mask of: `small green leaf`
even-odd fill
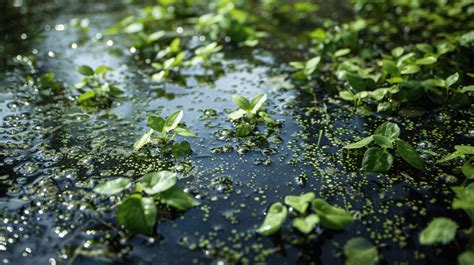
[[[87,76],[93,76],[94,74],[94,70],[90,67],[86,65],[84,65],[76,67],[76,71],[82,75]]]
[[[250,112],[254,114],[256,114],[258,110],[262,107],[265,102],[266,102],[267,98],[266,94],[260,94],[253,98],[251,102],[250,103],[251,108]]]
[[[292,226],[297,229],[301,232],[305,234],[307,234],[311,232],[314,228],[320,221],[320,218],[315,214],[311,214],[306,217],[298,217],[292,220]]]
[[[307,61],[304,68],[304,74],[308,77],[315,71],[317,66],[319,63],[321,59],[320,55]]]
[[[462,157],[464,156],[462,152],[458,151],[456,151],[452,153],[447,155],[436,161],[436,164],[441,163],[458,158],[458,157]]]
[[[389,138],[382,135],[378,135],[377,134],[373,135],[374,142],[376,143],[380,146],[386,148],[393,148],[392,142],[393,140]]]
[[[430,56],[426,57],[416,60],[415,64],[416,63],[418,65],[426,65],[435,64],[433,63],[437,62],[437,58],[433,56]]]
[[[284,205],[279,202],[276,202],[271,205],[268,210],[265,218],[262,224],[258,229],[257,231],[261,234],[266,235],[271,235],[277,232],[281,227],[285,221],[287,216],[287,209]]]
[[[397,58],[401,56],[404,52],[404,48],[402,47],[398,47],[394,48],[391,52],[392,56]]]
[[[238,95],[234,95],[232,99],[232,100],[236,106],[237,105],[240,109],[245,111],[248,112],[252,109],[252,105],[250,103],[245,97]]]
[[[341,91],[340,93],[339,91],[339,96],[343,99],[348,101],[352,101],[356,99],[355,95],[350,91]]]
[[[117,219],[118,223],[124,226],[128,230],[133,233],[139,233],[143,234],[148,235],[152,234],[154,226],[156,221],[157,209],[154,201],[150,198],[142,198],[139,194],[135,194],[126,198],[118,205],[117,212]]]
[[[116,178],[118,179],[110,180],[108,181],[99,185],[94,188],[94,192],[105,195],[113,195],[118,193],[130,187],[131,185],[131,181],[127,178]]]
[[[125,33],[136,33],[142,31],[144,27],[142,23],[138,22],[134,22],[127,26],[124,30]]]
[[[472,222],[474,222],[474,183],[472,183],[465,187],[461,186],[462,187],[454,187],[452,188],[455,193],[456,193],[456,197],[453,201],[452,206],[453,209],[463,209],[468,215],[471,219]]]
[[[392,140],[394,140],[398,138],[400,134],[400,129],[397,124],[390,122],[385,122],[379,126],[375,131],[374,134],[381,135],[386,137]]]
[[[474,179],[474,165],[472,164],[468,161],[466,161],[461,168],[461,169],[463,173],[466,177],[466,178],[470,179]]]
[[[179,188],[175,186],[159,194],[159,198],[165,203],[179,210],[185,210],[192,207],[199,205],[199,202],[192,198],[189,194],[185,192],[180,188]]]
[[[165,121],[162,117],[155,115],[149,115],[147,118],[147,126],[158,132],[162,132],[165,125]]]
[[[364,154],[362,163],[362,167],[364,171],[371,172],[384,173],[389,170],[393,163],[393,158],[391,154],[381,149],[381,148],[374,147],[368,149]]]
[[[340,57],[348,54],[352,51],[350,49],[347,48],[338,50],[334,53],[334,57]]]
[[[181,120],[183,116],[183,111],[178,111],[174,113],[167,117],[164,128],[165,132],[168,132],[176,128]]]
[[[245,137],[251,134],[252,133],[252,129],[251,128],[248,124],[242,123],[236,127],[236,135],[239,137]]]
[[[151,195],[168,190],[176,184],[176,173],[169,171],[163,170],[163,171],[147,173],[142,180],[142,185],[143,189],[147,194]]]
[[[245,111],[241,109],[238,110],[233,112],[229,114],[229,118],[232,120],[237,120],[243,117],[246,112],[247,111]]]
[[[151,137],[154,131],[152,130],[154,129],[150,129],[149,131],[144,134],[134,143],[133,148],[134,150],[138,150],[140,149],[151,141]]]
[[[458,226],[455,222],[450,219],[444,217],[440,217],[432,220],[429,224],[421,233],[419,237],[419,240],[422,245],[448,244],[450,242],[454,239]]]
[[[94,97],[95,97],[96,93],[93,91],[87,91],[85,92],[79,96],[77,100],[79,104],[80,103],[81,103],[90,99]]]
[[[458,257],[458,261],[459,265],[470,265],[474,264],[474,251],[466,251],[459,255]]]
[[[467,155],[465,154],[470,155],[474,155],[474,146],[464,145],[456,145],[455,148],[455,150],[461,153]]]
[[[450,87],[454,84],[459,80],[459,75],[457,72],[447,77],[447,79],[445,80],[448,87]]]
[[[421,170],[421,171],[425,171],[425,167],[424,162],[414,148],[408,143],[404,141],[397,139],[395,143],[398,154],[409,164],[415,168]]]
[[[346,258],[345,265],[372,265],[376,264],[379,258],[377,248],[370,243],[369,241],[364,238],[360,237],[350,239],[345,245],[344,248],[344,254]]]
[[[187,137],[197,137],[197,135],[186,128],[178,126],[179,127],[177,127],[173,130],[179,135]]]
[[[351,214],[344,209],[330,205],[325,201],[321,199],[317,198],[312,201],[312,206],[317,215],[319,216],[321,225],[326,228],[336,230],[343,230],[347,226],[351,224],[354,220]]]
[[[172,149],[172,155],[176,158],[183,157],[189,155],[191,152],[191,148],[190,143],[186,141],[181,141],[183,142],[173,144]]]
[[[342,148],[347,149],[356,149],[361,148],[368,145],[369,144],[374,140],[373,137],[374,136],[368,136],[354,143],[350,144],[347,145]]]
[[[305,213],[310,202],[315,198],[315,194],[313,192],[309,192],[309,193],[302,194],[298,196],[294,196],[290,195],[284,197],[285,204],[286,204],[290,206],[294,209],[300,213]]]

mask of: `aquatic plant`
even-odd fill
[[[142,135],[133,145],[134,150],[138,150],[149,144],[154,144],[160,146],[165,152],[170,150],[174,157],[182,157],[191,153],[191,148],[189,142],[185,141],[174,143],[173,141],[176,136],[179,135],[186,137],[196,137],[196,134],[188,130],[181,122],[183,115],[183,111],[178,111],[165,118],[163,118],[158,115],[152,114],[148,115],[147,124],[150,130]]]
[[[242,96],[238,95],[234,95],[232,99],[234,103],[239,109],[229,114],[230,119],[235,122],[236,126],[236,136],[243,137],[251,135],[259,124],[264,124],[271,125],[276,122],[263,110],[263,106],[267,99],[266,94],[259,94],[249,101],[248,99]]]
[[[356,149],[364,147],[374,142],[376,144],[381,147],[372,147],[367,149],[362,160],[362,167],[365,171],[383,173],[387,172],[391,167],[393,163],[393,156],[387,151],[394,148],[400,157],[413,167],[421,171],[425,171],[425,166],[423,161],[413,147],[408,143],[400,139],[399,140],[400,130],[397,124],[390,122],[386,122],[382,124],[375,130],[374,134],[364,138],[356,142],[342,147],[345,149]]]
[[[85,65],[76,67],[76,71],[84,77],[81,82],[75,84],[75,88],[77,89],[82,93],[77,99],[78,104],[88,106],[109,107],[112,103],[113,99],[118,97],[123,94],[123,91],[113,84],[106,80],[106,74],[115,69],[102,65],[93,70],[90,66]]]
[[[187,209],[198,205],[199,203],[189,195],[176,185],[177,179],[177,174],[173,172],[164,170],[164,171],[146,173],[142,178],[140,182],[135,182],[135,192],[124,197],[122,197],[120,202],[117,206],[117,210],[116,215],[118,223],[124,226],[124,228],[133,233],[138,233],[152,236],[155,225],[158,211],[156,204],[163,204],[178,210],[183,211]],[[118,178],[107,181],[95,187],[94,192],[107,196],[117,195],[132,188],[132,181],[127,178]]]

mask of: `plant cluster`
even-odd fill
[[[140,181],[135,183],[135,192],[124,197],[117,206],[116,218],[118,223],[122,225],[128,230],[133,233],[139,233],[147,235],[153,234],[158,214],[157,204],[163,204],[178,210],[183,211],[187,209],[198,205],[199,203],[189,195],[176,185],[177,177],[176,173],[168,171],[160,171],[145,174]],[[95,187],[94,192],[102,195],[109,196],[116,195],[130,189],[133,184],[131,180],[127,178],[118,178],[116,179],[107,181]]]
[[[275,121],[263,110],[263,106],[267,99],[266,94],[259,94],[249,101],[247,98],[238,95],[234,95],[232,99],[234,103],[239,109],[229,114],[229,118],[233,121],[236,126],[236,135],[239,137],[245,137],[251,135],[256,130],[258,125],[264,124],[270,126],[275,124]]]
[[[372,143],[374,143],[380,147],[371,147],[366,150],[362,162],[362,167],[364,171],[383,173],[388,172],[393,163],[393,156],[387,151],[390,149],[395,149],[399,156],[406,162],[418,170],[425,171],[425,166],[423,161],[413,147],[408,143],[400,139],[399,140],[400,130],[397,124],[390,122],[385,122],[378,127],[375,131],[374,134],[364,138],[354,143],[344,146],[345,149],[356,149],[364,147]]]

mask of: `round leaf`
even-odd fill
[[[116,178],[118,179],[110,180],[108,181],[99,185],[94,188],[94,192],[105,195],[113,195],[118,193],[130,187],[131,186],[131,182],[129,179],[125,178]]]
[[[258,229],[257,231],[261,234],[265,235],[269,235],[273,234],[279,230],[283,224],[286,219],[287,215],[287,209],[284,205],[279,202],[276,202],[271,205],[267,212],[267,214],[262,224]]]
[[[428,226],[420,233],[419,240],[422,245],[427,245],[444,244],[444,245],[452,241],[455,237],[458,226],[455,222],[448,218],[440,217],[441,218],[436,218],[431,221]]]
[[[160,199],[165,203],[179,210],[185,210],[192,207],[199,205],[198,201],[197,201],[191,197],[188,193],[184,192],[181,188],[175,186],[159,194]]]
[[[362,163],[362,167],[365,171],[370,172],[384,173],[389,170],[393,163],[393,158],[391,154],[385,151],[380,148],[375,147],[373,148],[369,148],[364,154]]]
[[[351,239],[345,244],[344,249],[344,254],[346,258],[346,265],[371,265],[375,264],[378,260],[378,252],[376,247],[372,245],[369,241],[364,238],[360,237],[355,238]]]
[[[459,255],[458,257],[458,261],[459,265],[470,265],[474,264],[474,251],[466,251]]]
[[[143,177],[142,181],[143,189],[146,193],[151,195],[168,190],[176,184],[176,173],[169,171],[161,171],[155,172],[148,173]]]
[[[117,210],[117,221],[122,225],[128,230],[133,233],[139,233],[148,235],[152,233],[156,220],[157,210],[155,203],[152,198],[143,198],[137,194],[128,197],[119,204]]]
[[[165,125],[165,121],[162,117],[155,115],[149,115],[147,119],[147,122],[148,126],[158,132],[162,132]]]
[[[400,129],[397,124],[390,122],[386,122],[382,124],[376,129],[374,134],[381,135],[393,140],[398,138],[400,134]]]
[[[90,67],[86,65],[84,65],[76,67],[76,71],[82,75],[87,76],[93,76],[94,74],[94,70]]]

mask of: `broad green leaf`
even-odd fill
[[[133,148],[134,150],[138,150],[140,149],[151,141],[151,137],[154,131],[155,130],[151,129],[149,131],[144,134],[134,143]]]
[[[248,112],[252,109],[252,105],[250,103],[245,97],[238,95],[234,95],[232,99],[232,100],[236,106],[237,105],[240,109],[245,111]]]
[[[302,194],[298,196],[293,196],[291,195],[285,196],[284,200],[285,204],[287,204],[300,213],[305,213],[310,202],[315,198],[315,194],[313,192],[309,192],[309,193]]]
[[[289,63],[289,65],[296,69],[304,69],[305,65],[303,62],[302,62],[293,61]]]
[[[346,260],[345,265],[372,265],[376,264],[379,258],[377,248],[370,243],[369,241],[364,238],[360,237],[350,239],[345,245],[344,248],[344,253]]]
[[[342,148],[349,149],[356,149],[361,148],[369,144],[374,140],[373,137],[374,136],[368,136],[354,143],[350,144],[347,145]]]
[[[472,164],[468,161],[466,161],[461,168],[461,169],[463,173],[466,177],[466,178],[470,179],[474,179],[474,165]]]
[[[77,100],[79,104],[80,103],[86,101],[94,97],[95,97],[96,93],[93,91],[87,91],[85,92],[79,96]]]
[[[350,91],[341,91],[340,93],[339,91],[339,96],[343,99],[348,101],[352,101],[356,99],[355,95]]]
[[[456,197],[453,201],[452,205],[453,209],[462,209],[466,212],[473,222],[474,222],[474,183],[470,183],[467,187],[454,187],[452,188],[455,193],[456,193]]]
[[[406,162],[415,168],[421,170],[421,171],[425,171],[425,166],[424,162],[414,148],[408,143],[402,140],[397,139],[395,142],[397,152]]]
[[[168,70],[164,70],[162,71],[161,71],[152,75],[151,79],[154,81],[161,81],[165,78],[166,78],[168,72],[166,71]]]
[[[94,74],[94,70],[90,67],[86,65],[84,65],[76,67],[76,71],[82,75],[87,76],[93,76]]]
[[[316,68],[319,63],[321,59],[320,55],[307,61],[304,68],[304,72],[306,76],[310,76],[316,69]]]
[[[173,130],[179,135],[187,137],[197,137],[197,135],[186,128],[178,126],[179,127],[177,127]]]
[[[372,136],[375,142],[376,143],[380,146],[386,148],[393,148],[392,142],[393,140],[385,136],[376,134]]]
[[[311,232],[318,223],[319,223],[320,219],[317,214],[311,214],[306,217],[298,217],[292,220],[292,226],[301,232],[305,234],[307,234]]]
[[[457,72],[447,77],[447,79],[445,80],[448,87],[450,87],[454,84],[459,80],[459,75]]]
[[[312,201],[312,207],[318,216],[319,216],[321,225],[326,228],[336,230],[343,230],[347,226],[351,224],[354,220],[352,216],[349,212],[344,209],[330,205],[325,201],[321,199],[317,198]]]
[[[470,155],[474,155],[474,146],[464,145],[456,145],[455,148],[455,150],[461,152],[459,153]]]
[[[136,33],[142,31],[144,27],[142,23],[138,22],[134,22],[127,26],[124,30],[125,33]]]
[[[428,225],[421,233],[419,237],[419,240],[422,245],[448,244],[450,242],[454,239],[458,226],[455,222],[450,219],[444,217],[440,217],[432,220]]]
[[[179,38],[175,38],[170,44],[169,46],[172,52],[175,53],[179,52],[180,51],[181,39]]]
[[[352,51],[350,49],[346,48],[338,50],[334,53],[334,57],[340,57],[348,54]]]
[[[250,112],[254,114],[256,114],[258,110],[262,107],[265,102],[266,102],[267,98],[266,94],[260,94],[253,98],[251,102],[250,101],[251,110]]]
[[[374,147],[368,149],[364,154],[362,163],[362,167],[365,171],[370,172],[385,173],[389,170],[393,163],[393,158],[391,154],[381,149],[381,148]]]
[[[426,65],[435,64],[433,63],[437,62],[437,58],[433,56],[427,56],[429,57],[425,57],[417,60],[416,61],[415,63],[419,65]]]
[[[164,171],[154,172],[148,173],[144,175],[141,183],[144,191],[146,193],[151,195],[168,190],[176,184],[176,173],[170,171],[162,170]]]
[[[252,129],[251,128],[248,124],[242,123],[236,127],[236,135],[239,137],[245,137],[251,134],[252,133]]]
[[[155,115],[149,115],[147,118],[147,125],[154,130],[161,133],[163,130],[165,125],[165,121],[162,117]]]
[[[396,57],[397,58],[401,56],[404,52],[404,48],[402,47],[397,47],[393,49],[392,49],[391,53],[393,57]]]
[[[402,75],[408,75],[417,73],[421,70],[419,66],[415,65],[406,65],[401,68],[400,73]]]
[[[390,122],[385,122],[382,124],[375,130],[374,134],[376,134],[384,136],[392,140],[394,140],[398,138],[400,134],[400,129],[397,124]]]
[[[139,194],[135,194],[126,198],[118,205],[117,212],[117,219],[118,223],[124,226],[128,230],[133,233],[139,233],[149,235],[153,233],[153,229],[156,221],[157,209],[154,201],[150,198],[142,198]]]
[[[474,85],[468,85],[470,86],[465,86],[460,89],[459,92],[462,93],[470,92],[474,92]]]
[[[474,251],[466,251],[459,255],[458,257],[458,261],[459,265],[470,265],[474,264]]]
[[[177,127],[181,120],[183,116],[183,111],[178,111],[174,113],[167,117],[164,128],[165,132],[168,132],[175,129]]]
[[[189,143],[190,142],[184,141],[181,142],[173,144],[172,149],[172,155],[176,158],[183,157],[189,155],[191,152],[191,147]]]
[[[246,112],[247,111],[245,111],[241,109],[238,110],[233,112],[229,114],[229,118],[232,120],[236,120],[242,118]]]
[[[151,43],[156,41],[160,39],[166,35],[166,32],[161,30],[156,32],[155,32],[151,34],[147,37],[147,42]]]
[[[180,188],[176,186],[173,187],[159,194],[159,196],[160,200],[169,205],[179,210],[185,210],[192,207],[199,205],[199,202],[192,198],[189,194],[185,192]]]
[[[106,182],[99,185],[94,188],[94,192],[105,195],[113,195],[118,193],[130,187],[131,185],[131,181],[127,178],[121,178],[123,177],[112,180],[106,181]]]
[[[266,235],[271,235],[277,232],[281,227],[285,221],[287,216],[287,209],[284,205],[279,202],[276,202],[271,205],[268,210],[265,218],[262,224],[258,229],[257,231],[261,234]]]
[[[104,74],[108,72],[109,71],[113,71],[114,69],[110,67],[104,66],[106,65],[102,65],[98,67],[97,67],[95,71],[94,70],[95,74]]]

